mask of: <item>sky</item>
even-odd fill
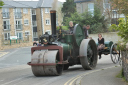
[[[13,0],[16,1],[39,1],[37,0]],[[67,1],[65,0],[59,0],[57,1],[63,2]]]

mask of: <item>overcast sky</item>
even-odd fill
[[[13,0],[16,1],[39,1],[37,0]],[[67,0],[59,0],[57,1],[65,2]]]

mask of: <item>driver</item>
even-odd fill
[[[74,29],[73,22],[74,21],[70,21],[69,24],[70,35],[71,34],[72,34]]]

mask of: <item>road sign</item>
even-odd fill
[[[10,40],[16,40],[17,38],[17,36],[10,36]]]

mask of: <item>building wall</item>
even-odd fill
[[[32,23],[31,19],[31,15],[30,8],[28,8],[28,13],[26,14],[22,12],[22,18],[23,30],[23,37],[25,37],[25,31],[28,31],[30,35],[29,40],[32,41],[32,30],[33,32],[32,27],[31,21]],[[24,25],[24,20],[27,19],[28,19],[29,23],[28,25]],[[23,9],[22,10],[23,12]]]
[[[43,30],[42,29],[42,22],[41,17],[42,19],[41,14],[41,8],[37,8],[36,10],[36,14],[37,24],[37,28],[38,36],[42,35]]]
[[[1,17],[0,22],[1,22],[0,25],[0,48],[1,46],[2,36],[1,38],[2,34],[2,30],[3,32],[2,27],[2,16],[1,12],[2,14],[2,9],[0,9],[0,19]]]
[[[9,8],[10,18],[10,24],[11,26],[10,29],[11,27],[10,36],[15,36],[15,24],[14,17],[15,17],[14,13],[14,9],[13,8]]]
[[[31,18],[31,12],[29,7],[28,10],[28,14],[24,14],[23,12],[23,8],[21,8],[22,16],[22,18],[17,20],[22,20],[22,22],[23,30],[19,31],[16,31],[15,24],[16,26],[16,22],[14,21],[16,21],[15,17],[14,8],[9,8],[9,15],[10,17],[6,19],[3,18],[2,15],[2,9],[0,9],[0,15],[1,19],[0,20],[1,24],[0,22],[0,45],[3,49],[4,47],[7,48],[5,47],[6,45],[3,44],[6,42],[8,42],[4,40],[4,33],[9,32],[10,34],[10,36],[16,36],[16,32],[22,32],[23,34],[22,38],[23,36],[23,40],[26,39],[28,39],[25,35],[25,32],[28,31],[30,35],[29,34],[29,42],[27,43],[32,42],[32,30],[33,32],[32,28],[32,24],[30,23],[32,23]],[[4,31],[3,23],[3,20],[8,20],[10,21],[10,29],[12,30]],[[29,23],[28,25],[24,25],[24,20],[27,19],[28,19]],[[10,45],[9,47],[11,48]],[[8,45],[6,46],[8,47]]]
[[[82,2],[84,3],[78,3],[76,4],[77,10],[78,13],[82,13],[86,11],[84,10],[88,10],[88,3],[90,2],[85,3],[87,2]]]
[[[91,3],[96,3],[95,0],[90,0],[90,1],[78,3],[76,3],[76,8],[78,13],[85,13],[83,12],[88,11],[88,4]],[[103,1],[99,1],[101,2],[98,2],[98,6],[101,7],[98,9],[100,9],[102,13],[103,11]],[[78,0],[78,1],[79,1],[80,0]]]
[[[117,32],[110,32],[106,33],[101,33],[103,38],[106,40],[104,41],[114,41],[112,42],[116,43],[121,40],[121,37],[117,35]],[[98,40],[98,34],[89,34],[89,37],[93,37],[91,38],[95,40],[95,42],[98,42],[97,38]]]
[[[43,8],[43,19],[44,23],[43,21],[44,25],[44,33],[49,30],[51,31],[51,23],[50,12],[49,13],[45,13],[45,8]],[[46,25],[46,19],[49,19],[50,21],[50,25]],[[51,8],[48,9],[51,10]]]
[[[12,30],[4,31],[3,28],[4,30],[3,25],[3,21],[4,19],[2,17],[2,9],[0,9],[0,17],[3,19],[0,19],[0,23],[1,21],[0,26],[0,47],[1,45],[3,49],[5,47],[5,48],[5,50],[8,46],[8,44],[6,48],[5,45],[6,47],[6,45],[2,43],[7,42],[5,41],[4,40],[4,32],[9,32],[10,34],[10,36],[16,36],[17,34],[17,32],[22,32],[23,34],[22,33],[23,40],[26,39],[25,32],[28,31],[30,35],[29,36],[29,42],[32,42],[33,39],[32,34],[33,36],[32,32],[33,34],[32,26],[33,28],[32,23],[31,8],[28,8],[28,12],[27,14],[23,13],[23,8],[21,8],[22,18],[18,19],[15,18],[15,9],[13,8],[9,8],[9,11],[10,15],[9,13],[10,18],[8,19],[10,22],[10,29]],[[45,13],[45,8],[36,8],[36,13],[37,27],[38,37],[40,36],[47,31],[50,31],[51,34],[51,26],[50,11],[49,13]],[[16,20],[21,20],[22,24],[21,22],[23,28],[24,29],[19,31],[17,30],[16,29],[16,25],[15,27],[16,23]],[[29,23],[28,25],[24,25],[24,21],[26,18],[29,22]],[[50,20],[50,24],[48,25],[46,25],[46,19],[49,19]],[[51,9],[52,8],[49,8],[49,12]],[[9,47],[11,48],[10,45]]]

